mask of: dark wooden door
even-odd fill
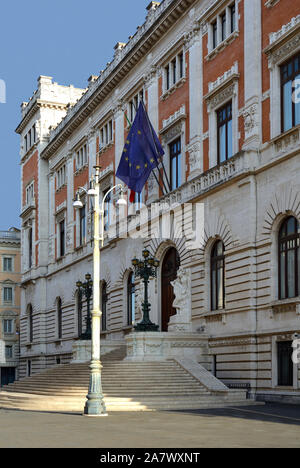
[[[162,319],[161,328],[162,331],[168,331],[168,326],[169,320],[171,316],[176,314],[176,310],[172,306],[175,296],[174,297],[173,287],[170,282],[175,280],[177,276],[177,271],[180,265],[179,255],[176,249],[172,247],[167,252],[163,261],[162,268],[161,300]]]

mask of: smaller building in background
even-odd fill
[[[19,356],[19,323],[20,301],[20,263],[21,243],[20,230],[16,228],[11,228],[7,231],[0,231],[0,385],[2,386],[14,381],[17,377],[17,371]]]

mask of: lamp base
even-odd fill
[[[159,325],[157,325],[151,322],[141,322],[134,326],[135,331],[140,332],[154,332],[158,331],[159,327]]]

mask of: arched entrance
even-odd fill
[[[177,251],[173,246],[166,253],[162,264],[161,277],[161,331],[168,331],[168,326],[169,320],[171,316],[176,314],[176,310],[172,306],[175,297],[174,296],[173,287],[170,282],[175,280],[177,276],[177,271],[180,265],[180,260],[179,255]]]

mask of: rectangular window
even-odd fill
[[[165,70],[166,72],[166,89],[168,90],[170,87],[170,66],[168,65]]]
[[[13,356],[13,347],[11,346],[5,346],[5,358],[7,359],[11,359]]]
[[[10,272],[14,269],[13,268],[12,258],[8,257],[4,257],[3,260],[3,271]]]
[[[285,132],[295,126],[300,124],[300,53],[280,67],[281,77],[281,110],[282,132]]]
[[[104,231],[107,231],[109,228],[111,221],[111,192],[110,192],[105,199],[105,203],[104,218]],[[107,194],[110,189],[110,187],[103,192],[103,197]]]
[[[173,142],[169,145],[170,157],[170,177],[171,189],[174,190],[180,186],[181,184],[181,139],[179,138]]]
[[[129,106],[128,104],[129,110],[129,119],[131,123],[133,122],[137,112],[140,102],[143,101],[144,97],[144,91],[142,90],[134,96],[129,102]]]
[[[86,165],[87,163],[87,146],[85,143],[76,153],[76,168],[77,170]]]
[[[217,21],[215,21],[212,25],[212,34],[213,42],[212,40],[213,44],[213,49],[217,47],[218,42],[217,37]]]
[[[3,290],[3,299],[5,303],[12,303],[13,297],[13,291],[11,287],[4,287]]]
[[[172,70],[172,84],[175,84],[177,80],[177,76],[176,75],[177,71],[176,64],[176,58],[171,62]]]
[[[231,26],[230,24],[231,29],[230,30],[232,34],[235,31],[236,27],[236,15],[235,4],[233,4],[230,8],[230,12]]]
[[[26,204],[30,204],[34,199],[34,182],[31,182],[26,188]]]
[[[62,257],[65,255],[65,220],[64,220],[59,223],[59,236],[60,242],[59,249],[60,247],[59,256]]]
[[[217,118],[218,140],[218,162],[219,164],[231,158],[233,154],[232,141],[232,102],[226,105],[217,111]]]
[[[28,233],[28,267],[30,268],[32,267],[33,253],[33,232],[32,228],[29,228]]]
[[[226,37],[226,13],[222,14],[220,18],[221,20],[221,40],[224,41]]]
[[[10,334],[13,333],[13,320],[9,319],[5,319],[4,321],[3,319],[3,329],[4,333]]]
[[[86,208],[84,205],[79,211],[80,229],[80,234],[79,241],[81,247],[86,241]]]
[[[65,183],[66,181],[66,167],[64,164],[57,172],[57,189],[61,188]]]
[[[33,139],[33,143],[37,142],[36,141],[36,124],[34,124],[32,128]]]
[[[178,57],[179,61],[179,75],[181,79],[184,75],[184,60],[183,53],[180,53]]]
[[[292,341],[286,341],[282,342],[277,342],[277,353],[278,375],[278,386],[293,386],[293,367],[292,354],[293,352]]]

